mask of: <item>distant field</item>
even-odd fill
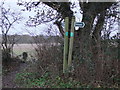
[[[35,52],[34,48],[37,47],[36,44],[15,44],[13,48],[13,50],[14,54],[19,55],[23,53],[24,52],[28,52],[28,53],[33,55]],[[46,45],[52,45],[50,44],[55,45],[56,45],[55,43],[51,43]],[[43,44],[40,45],[43,46]],[[56,44],[58,45],[60,44]]]
[[[18,45],[14,45],[13,50],[14,54],[19,55],[23,53],[24,52],[29,52],[27,53],[32,54],[36,51],[33,49],[37,46],[35,44],[31,45],[33,44],[16,44]]]

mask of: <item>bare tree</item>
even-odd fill
[[[16,23],[20,23],[18,22],[24,17],[22,17],[20,12],[18,13],[13,11],[9,8],[5,8],[4,5],[6,3],[2,2],[0,7],[1,11],[1,18],[0,16],[1,23],[0,28],[1,26],[2,38],[2,44],[1,44],[4,54],[5,58],[10,58],[11,57],[10,54],[12,51],[11,51],[13,47],[16,42],[15,36],[17,35],[13,35],[10,40],[10,36],[7,34],[10,32],[11,28],[13,28]]]

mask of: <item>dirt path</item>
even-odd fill
[[[24,70],[24,68],[28,65],[25,63],[20,63],[20,66],[18,67],[13,71],[8,73],[2,77],[2,84],[4,85],[1,85],[5,88],[16,88],[20,86],[16,86],[18,85],[14,82],[16,74],[19,73]]]

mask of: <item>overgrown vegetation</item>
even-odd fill
[[[45,45],[41,47],[38,43],[38,46],[36,49],[36,53],[37,51],[36,57],[39,59],[31,65],[25,69],[26,70],[22,73],[17,74],[16,78],[16,82],[19,84],[21,84],[21,86],[29,88],[29,87],[42,88],[76,88],[74,87],[81,88],[90,88],[94,87],[99,88],[106,88],[104,87],[111,88],[118,88],[119,83],[120,83],[118,71],[118,66],[117,62],[118,56],[117,54],[118,50],[116,46],[112,42],[117,40],[113,39],[115,40],[106,40],[112,43],[110,45],[110,43],[106,45],[105,42],[107,41],[103,40],[103,42],[104,42],[102,47],[104,51],[103,56],[102,54],[103,60],[99,61],[99,63],[97,62],[92,62],[91,58],[85,59],[80,56],[82,55],[75,56],[77,55],[74,55],[72,65],[71,72],[67,74],[66,75],[62,73],[62,61],[63,54],[62,56],[63,50],[63,46],[62,42],[60,45],[53,46],[55,45]],[[95,64],[101,64],[102,66],[102,68],[97,68],[96,70]],[[98,75],[97,77],[98,74],[95,73],[99,73],[99,77]],[[79,59],[77,58],[80,57]],[[99,81],[98,79],[99,78]]]
[[[22,87],[29,88],[88,88],[92,87],[92,86],[84,84],[82,84],[78,81],[77,81],[70,77],[68,78],[63,78],[59,76],[54,77],[54,79],[50,77],[50,72],[46,72],[44,75],[38,78],[35,78],[36,75],[33,73],[18,73],[16,77],[16,82],[20,85],[22,85]]]

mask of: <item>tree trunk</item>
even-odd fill
[[[92,35],[91,50],[92,48],[92,61],[94,62],[95,66],[95,79],[100,80],[102,79],[102,75],[104,74],[102,74],[103,68],[103,61],[102,63],[103,59],[102,61],[100,54],[101,56],[101,32],[104,22],[105,16],[104,12],[103,14],[102,12],[98,18],[98,20]]]
[[[90,50],[90,46],[91,38],[90,33],[91,35],[92,25],[93,23],[95,18],[95,14],[94,16],[89,10],[88,12],[84,13],[83,18],[83,22],[85,23],[85,27],[81,29],[80,29],[74,33],[76,34],[75,37],[74,49],[75,47],[74,51],[75,50],[74,52],[77,52],[74,54],[79,53],[82,58],[87,59],[89,58]]]

